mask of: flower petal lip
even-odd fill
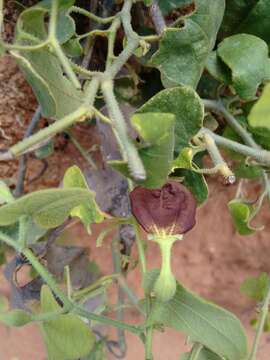
[[[190,191],[183,185],[175,181],[168,181],[161,189],[148,189],[141,186],[136,187],[130,194],[131,206],[132,213],[139,223],[147,233],[161,233],[165,231],[168,235],[184,234],[185,233],[193,228],[195,224],[196,206],[196,200]]]

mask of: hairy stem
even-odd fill
[[[124,118],[113,92],[113,81],[104,79],[102,82],[101,86],[110,117],[113,125],[117,134],[117,139],[122,153],[123,159],[128,162],[128,165],[132,175],[136,180],[145,180],[146,176],[145,170],[142,162],[138,154],[138,152],[135,146],[129,138],[127,126]]]
[[[81,85],[76,75],[73,71],[72,68],[61,47],[59,44],[56,33],[57,27],[57,20],[59,5],[59,0],[55,0],[53,1],[52,1],[50,18],[49,29],[49,42],[50,44],[53,48],[66,73],[69,78],[75,87],[79,89],[81,88]]]
[[[265,165],[270,166],[270,152],[266,150],[260,149],[255,149],[251,147],[244,145],[232,140],[230,140],[218,135],[207,129],[204,128],[201,130],[201,134],[209,134],[213,139],[217,145],[220,145],[228,148],[245,156],[251,157],[260,163]]]
[[[69,11],[69,13],[74,12],[85,16],[92,20],[101,24],[107,24],[112,22],[115,18],[115,16],[108,17],[106,18],[102,18],[82,8],[76,6],[72,6]]]
[[[97,170],[97,166],[95,162],[92,158],[90,154],[86,151],[76,138],[70,133],[72,132],[66,131],[66,133],[69,137],[71,142],[77,149],[80,153],[81,155],[86,161],[93,169]]]
[[[221,174],[222,175],[226,178],[231,177],[229,176],[234,176],[232,172],[222,157],[217,147],[213,138],[210,134],[206,133],[204,135],[204,141],[207,149],[216,169],[218,169]]]
[[[251,352],[249,357],[248,360],[256,360],[256,357],[260,340],[260,339],[262,335],[265,322],[269,310],[270,298],[270,278],[268,281],[268,287],[260,312],[259,321],[254,340]]]
[[[225,107],[223,105],[221,101],[219,101],[204,99],[203,102],[206,108],[207,108],[223,115],[227,122],[236,132],[244,141],[245,143],[251,147],[259,149],[259,145],[255,142],[251,134],[244,128],[241,125],[234,117],[231,113],[229,113]]]
[[[49,126],[41,130],[27,139],[23,140],[10,148],[10,151],[14,157],[22,154],[26,152],[34,146],[60,132],[74,124],[77,121],[81,121],[81,119],[87,117],[89,114],[89,110],[86,106],[82,106],[74,112],[55,122]]]
[[[150,15],[154,24],[156,31],[159,35],[161,34],[166,27],[166,23],[161,11],[158,4],[156,0],[154,0],[152,5],[150,7]]]
[[[203,100],[205,107],[215,112],[222,114],[227,122],[235,131],[242,139],[245,143],[247,145],[248,145],[254,149],[261,150],[261,147],[255,142],[251,133],[250,133],[244,128],[241,125],[235,118],[224,106],[221,101],[219,101],[204,99],[206,100]],[[264,186],[267,191],[268,195],[269,200],[270,198],[270,184],[268,176],[266,172],[267,171],[263,171],[263,180]]]

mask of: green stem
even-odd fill
[[[60,46],[58,41],[56,31],[57,33],[57,19],[59,7],[59,0],[53,0],[51,6],[50,20],[49,27],[49,34],[48,38],[50,44],[53,48],[66,73],[70,80],[77,89],[81,89],[81,85],[76,75],[73,71],[67,58],[62,50],[61,46]]]
[[[108,48],[106,64],[106,69],[108,69],[115,57],[114,54],[114,50],[115,42],[117,31],[121,24],[121,22],[119,18],[115,18],[111,26],[108,31],[109,32],[108,41]]]
[[[215,167],[220,173],[222,175],[226,178],[233,177],[234,175],[222,157],[217,147],[213,138],[210,134],[206,133],[204,135],[204,142],[207,150],[215,166]]]
[[[101,84],[102,91],[108,108],[108,112],[117,135],[116,139],[118,140],[119,146],[122,152],[123,160],[127,161],[131,173],[133,177],[137,180],[142,180],[146,178],[145,170],[141,159],[135,146],[129,138],[127,126],[124,118],[114,94],[113,89],[113,81],[105,78]]]
[[[89,154],[81,145],[77,140],[71,133],[72,132],[66,131],[66,134],[69,136],[70,140],[80,153],[82,156],[92,168],[96,170],[97,169],[97,165],[96,164],[92,158]]]
[[[120,70],[127,61],[133,54],[135,49],[138,47],[140,38],[137,33],[134,32],[131,26],[131,16],[130,14],[132,6],[132,0],[125,0],[125,2],[121,12],[121,18],[127,39],[127,45],[124,49],[110,66],[105,70],[105,75],[111,78],[111,79],[115,77]]]
[[[135,219],[134,219],[132,223],[133,226],[135,231],[136,238],[136,242],[138,253],[142,277],[144,277],[147,271],[145,255],[144,247],[139,233],[139,228],[137,223]],[[154,326],[148,326],[146,329],[145,339],[144,343],[145,347],[145,360],[153,360],[152,349],[153,327]],[[151,311],[151,300],[149,296],[147,296],[146,299],[146,318],[148,317]]]
[[[81,85],[69,62],[69,61],[65,55],[60,45],[59,44],[57,39],[53,38],[50,42],[58,58],[71,82],[72,82],[75,87],[75,88],[80,89],[81,87]]]
[[[85,16],[92,20],[101,24],[106,24],[110,23],[114,20],[116,16],[106,17],[108,18],[102,18],[98,16],[97,16],[90,12],[82,8],[76,6],[72,6],[69,11],[69,13],[74,12]]]
[[[220,145],[228,148],[234,151],[254,159],[260,163],[265,165],[270,166],[270,152],[266,150],[260,149],[255,149],[246,145],[241,144],[235,141],[228,139],[225,138],[214,133],[207,129],[204,128],[201,130],[201,134],[209,134],[213,139],[217,145]]]
[[[227,122],[236,132],[244,141],[245,143],[251,147],[259,149],[259,145],[257,145],[252,136],[246,129],[242,127],[240,123],[236,120],[232,114],[228,112],[226,108],[223,105],[221,101],[219,101],[204,99],[203,102],[206,108],[207,108],[223,115]]]
[[[48,45],[50,41],[46,40],[38,44],[34,45],[27,45],[13,44],[1,43],[1,44],[5,49],[9,50],[26,51],[34,51],[39,50]]]
[[[21,251],[21,247],[19,243],[1,231],[0,232],[0,240],[7,244],[9,246],[13,248],[17,251],[19,252]]]
[[[203,100],[205,107],[209,109],[217,112],[222,114],[227,122],[236,132],[242,139],[245,143],[247,145],[255,149],[260,150],[261,148],[254,140],[252,134],[250,133],[244,128],[241,125],[235,118],[223,105],[221,101],[217,101],[205,99],[206,100]],[[263,180],[264,186],[268,194],[268,198],[270,199],[270,184],[268,176],[266,172],[267,171],[263,171]]]
[[[66,307],[70,309],[74,306],[73,305],[66,295],[61,291],[55,279],[39,261],[38,259],[30,249],[23,249],[22,254],[26,257],[33,267],[42,278],[48,285],[54,293],[63,303]]]
[[[153,0],[153,4],[150,7],[150,14],[156,30],[159,35],[163,32],[166,27],[166,23],[161,10],[157,1],[155,0]]]
[[[203,348],[203,345],[198,343],[193,346],[189,360],[199,360],[199,357],[201,352]]]
[[[57,18],[59,6],[59,0],[55,0],[51,2],[50,23],[49,21],[49,37],[50,39],[54,39],[56,34],[57,28]]]
[[[39,131],[30,137],[16,144],[10,148],[10,151],[14,157],[21,155],[34,146],[60,132],[74,124],[77,121],[81,121],[82,118],[86,118],[89,114],[89,107],[82,106],[72,113],[59,120],[55,121],[54,123],[47,127]]]
[[[122,274],[121,259],[119,247],[119,240],[116,236],[113,240],[111,245],[113,261],[114,268],[114,272],[118,274]],[[118,295],[117,308],[118,306],[117,315],[117,320],[122,321],[123,321],[124,317],[125,293],[124,295],[123,289],[119,286],[118,287]],[[117,334],[118,332],[118,341],[120,349],[123,355],[123,357],[126,353],[127,348],[126,343],[125,333],[122,329],[118,329]]]
[[[137,326],[130,325],[101,315],[97,315],[93,313],[91,313],[78,306],[74,306],[73,312],[87,319],[99,322],[100,323],[106,325],[110,325],[117,328],[129,331],[130,332],[140,336],[143,330],[143,329]]]
[[[109,30],[105,30],[97,29],[96,30],[92,30],[86,33],[84,33],[82,34],[77,36],[77,40],[81,41],[83,39],[88,37],[89,38],[93,38],[97,36],[104,36],[104,37],[108,34]]]
[[[139,300],[137,297],[129,287],[126,282],[126,280],[123,276],[119,276],[117,279],[119,285],[123,290],[126,294],[128,298],[132,305],[134,305],[141,314],[145,316],[145,312],[139,304]]]
[[[153,346],[153,326],[148,326],[146,330],[145,348],[145,360],[153,360],[152,348]]]
[[[142,276],[144,276],[147,271],[146,264],[145,253],[143,244],[140,236],[139,229],[138,225],[135,219],[133,221],[133,227],[135,231],[136,238],[136,242],[138,253],[140,265]]]
[[[270,295],[270,278],[268,281],[268,288],[261,308],[258,326],[256,332],[251,352],[249,357],[248,360],[256,360],[256,357],[260,340],[260,339],[262,335],[265,322],[267,315],[269,311]]]

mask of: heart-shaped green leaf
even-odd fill
[[[229,210],[231,215],[236,229],[240,235],[250,235],[255,233],[256,229],[252,228],[249,224],[251,218],[252,210],[251,206],[241,201],[237,200],[233,200],[228,204]]]
[[[251,131],[260,136],[264,139],[264,141],[269,143],[270,137],[270,105],[269,101],[270,95],[270,84],[267,84],[264,88],[263,92],[261,96],[252,108],[248,116],[248,123],[250,127]]]
[[[65,315],[58,315],[55,319],[42,322],[42,331],[48,354],[49,360],[75,360],[88,355],[93,347],[95,342],[95,337],[88,326],[76,315],[70,314]],[[48,287],[43,285],[41,292],[41,308],[43,313],[55,312],[61,308],[57,303]]]
[[[255,300],[259,302],[263,301],[267,292],[269,285],[269,277],[267,273],[263,273],[258,276],[258,277],[246,279],[241,285],[241,293],[249,297],[250,298]]]
[[[12,194],[9,188],[6,184],[6,183],[0,180],[0,205],[4,203],[8,203],[13,201],[14,199]]]
[[[231,82],[236,91],[242,99],[249,100],[255,97],[258,86],[265,80],[270,79],[270,60],[268,57],[268,47],[266,43],[256,36],[245,34],[238,34],[227,38],[220,43],[217,51],[217,55],[230,70],[231,72]],[[212,71],[210,67],[208,71]]]
[[[205,348],[203,348],[200,352],[198,358],[197,356],[197,360],[223,360],[221,357],[209,350]],[[192,353],[190,352],[191,353],[186,353],[180,356],[180,360],[193,360],[194,358]]]
[[[252,9],[248,13],[243,22],[237,27],[237,31],[239,32],[256,35],[266,41],[269,46],[270,42],[270,2],[267,0],[259,0],[255,2],[255,3]],[[238,22],[237,26],[240,23]]]
[[[196,88],[200,78],[207,58],[215,43],[217,33],[221,23],[225,7],[225,0],[196,0],[196,12],[185,21],[185,26],[179,29],[175,28],[167,28],[164,30],[159,49],[153,56],[150,63],[155,66],[161,71],[163,84],[166,88],[180,84],[189,85]]]
[[[174,144],[174,135],[175,117],[173,114],[163,113],[137,113],[131,119],[131,123],[137,131],[143,142],[139,150],[139,154],[142,160],[147,173],[147,177],[145,181],[139,183],[145,187],[154,188],[160,188],[166,181],[171,170],[171,166],[173,158]],[[108,163],[124,175],[128,177],[128,168],[126,163],[116,161],[112,161]]]
[[[76,166],[71,166],[66,172],[63,180],[64,188],[76,188],[87,189],[91,195],[92,193],[91,199],[87,198],[82,203],[71,210],[70,215],[75,217],[79,217],[90,233],[90,225],[93,223],[101,223],[104,219],[104,215],[97,205],[95,201],[95,194],[89,190],[87,183],[80,169]]]
[[[163,14],[165,14],[165,15],[172,11],[172,10],[181,8],[188,5],[192,4],[193,0],[157,0],[159,6]]]
[[[76,89],[72,84],[67,77],[63,75],[63,70],[56,56],[47,47],[31,52],[12,52],[12,53],[22,70],[27,80],[30,84],[41,106],[43,116],[59,119],[74,111],[82,104],[83,98],[82,91]],[[33,45],[37,43],[29,40],[25,33],[35,37],[41,41],[45,40],[47,36],[45,17],[50,8],[50,1],[44,1],[31,8],[24,11],[19,18],[16,27],[16,43]],[[57,30],[60,44],[70,39],[75,30],[74,20],[63,10],[59,12],[58,26]],[[65,7],[64,2],[60,8],[61,9]]]
[[[171,300],[166,303],[161,303],[157,301],[153,302],[152,310],[148,319],[148,324],[162,323],[166,326],[173,328],[184,333],[190,337],[192,341],[200,343],[221,357],[232,360],[242,360],[246,359],[247,353],[247,340],[242,326],[239,320],[231,313],[211,303],[206,301],[190,292],[178,283],[176,294]],[[158,275],[158,271],[154,270],[152,275],[148,275],[149,279],[145,280],[148,290],[153,284]]]
[[[32,217],[35,222],[42,228],[52,228],[58,226],[63,223],[73,209],[82,203],[92,200],[93,195],[89,190],[78,188],[72,188],[68,189],[52,189],[36,191],[24,196],[13,202],[0,207],[0,225],[3,226],[9,225],[17,222],[21,216],[26,215]]]
[[[7,312],[0,312],[0,322],[6,324],[4,325],[11,326],[20,327],[25,325],[32,321],[32,318],[31,314],[19,309],[15,309],[15,310]]]
[[[170,113],[175,115],[175,151],[180,152],[182,148],[187,147],[192,137],[196,135],[202,126],[204,112],[204,108],[201,99],[191,87],[184,86],[167,89],[160,92],[153,97],[140,108],[137,111],[137,113]]]

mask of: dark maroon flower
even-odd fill
[[[196,202],[194,197],[188,189],[180,183],[173,181],[169,181],[161,189],[149,189],[139,186],[134,189],[130,194],[131,206],[132,212],[139,223],[147,233],[156,233],[160,234],[164,232],[169,235],[184,234],[195,226]]]

